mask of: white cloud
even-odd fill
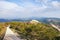
[[[19,5],[15,3],[9,2],[8,1],[0,1],[0,18],[19,18],[19,17],[30,17],[30,16],[46,16],[50,14],[50,17],[52,14],[49,13],[52,13],[52,11],[53,11],[54,14],[54,10],[55,8],[51,8],[51,9],[49,9],[49,5],[42,4],[42,6],[36,5],[33,3],[28,2],[26,3],[24,2],[24,4]],[[50,6],[56,7],[56,10],[59,10],[57,9],[58,6],[60,8],[59,5],[60,5],[60,3],[55,1],[52,1],[52,3],[50,3]],[[44,0],[39,0],[39,1],[44,1]],[[46,2],[48,2],[48,0],[45,0]],[[38,0],[36,0],[36,3]],[[48,12],[48,14],[45,13]],[[57,13],[58,11],[56,12]],[[23,5],[23,6],[22,5]],[[47,9],[48,9],[48,10]],[[53,9],[53,10],[52,9]],[[59,9],[60,10],[60,9]],[[52,11],[51,10],[52,10]]]
[[[35,0],[35,2],[41,2],[46,3],[52,0]]]
[[[4,1],[0,1],[0,17],[4,17],[2,18],[9,17],[15,17],[17,13],[14,13],[20,11],[21,13],[24,9],[24,8],[20,6],[17,5],[17,4]]]
[[[51,0],[35,0],[35,2],[41,3],[39,4],[43,6],[44,4],[47,8],[51,7],[56,8],[60,8],[60,2],[56,0],[55,1]]]
[[[36,12],[40,12],[46,8],[45,6],[41,7],[37,6],[33,4],[28,3],[27,5],[27,3],[23,6],[25,7],[21,6],[17,5],[17,4],[5,1],[0,1],[0,17],[6,18],[4,17],[9,18],[9,17],[12,18],[17,16],[18,17],[27,17],[32,16],[32,13]]]
[[[11,9],[20,7],[17,5],[17,4],[4,1],[0,1],[0,8],[7,9]]]
[[[52,1],[52,6],[55,7],[60,8],[60,2],[56,1]]]

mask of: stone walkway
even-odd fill
[[[8,26],[7,29],[5,36],[3,40],[21,40],[23,39],[19,39],[13,32],[12,30],[11,32],[11,30]]]

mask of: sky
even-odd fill
[[[60,18],[60,0],[0,0],[0,18],[22,18],[35,17],[53,17]]]

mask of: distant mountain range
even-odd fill
[[[0,22],[9,22],[11,20],[5,19],[0,19]]]
[[[27,22],[33,20],[37,20],[41,22],[46,23],[53,21],[54,21],[58,22],[56,21],[60,22],[60,18],[41,18],[33,17],[31,18],[25,18],[13,19],[0,19],[0,22],[6,22],[17,21]]]

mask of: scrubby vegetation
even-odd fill
[[[5,24],[10,24],[10,28],[15,30],[20,36],[22,38],[28,40],[56,40],[54,38],[60,34],[58,30],[54,29],[51,25],[47,24],[40,23],[32,24],[29,22],[10,22]]]
[[[6,28],[6,27],[5,23],[0,23],[0,40],[2,40],[5,34]]]

